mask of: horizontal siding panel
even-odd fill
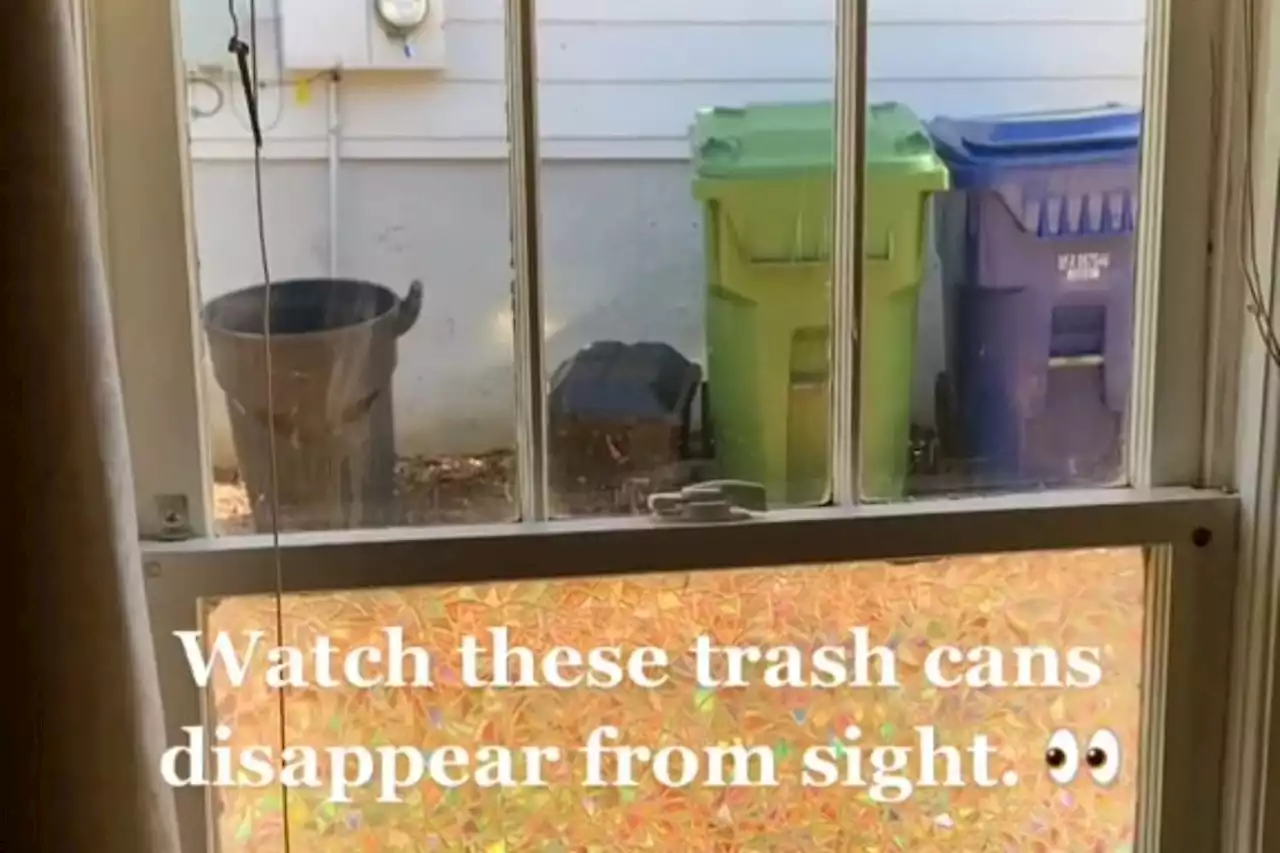
[[[597,26],[578,24],[544,24],[539,26],[538,78],[547,82],[693,82],[731,80],[807,81],[832,79],[835,66],[834,28],[827,26],[770,25],[766,26],[720,25],[712,29],[674,25]],[[920,26],[876,25],[868,30],[868,75],[870,79],[1007,79],[1030,78],[1059,79],[1141,75],[1143,63],[1144,27],[1140,24],[1093,25],[1063,24],[967,25]],[[501,80],[504,66],[502,28],[494,23],[450,26],[448,78],[459,80]]]
[[[599,25],[543,23],[538,28],[538,76],[540,81],[612,83],[742,81],[819,81],[832,79],[835,65],[834,27],[794,24],[693,26],[674,24]],[[1143,73],[1145,29],[1143,24],[946,24],[918,25],[877,24],[868,29],[868,75],[870,79],[1059,79],[1130,76]],[[441,76],[418,73],[347,76],[353,86],[377,79],[387,85],[439,86],[441,78],[457,82],[504,81],[504,28],[498,22],[454,22],[448,25],[448,66]],[[260,26],[260,59],[264,77],[280,76],[275,21]]]
[[[630,140],[674,142],[682,151],[691,120],[699,107],[774,100],[808,100],[831,96],[831,84],[774,82],[631,86],[622,97],[613,86],[545,85],[540,90],[540,132],[544,142],[597,140],[608,144]],[[450,84],[404,92],[390,86],[344,93],[344,142],[501,141],[506,137],[505,92],[500,84]],[[966,82],[951,80],[881,82],[869,85],[871,100],[900,100],[926,118],[945,113],[975,113],[1075,107],[1113,100],[1135,102],[1141,97],[1141,81],[1136,78],[1104,80]],[[263,102],[264,121],[274,126],[268,146],[325,139],[326,127],[322,98],[317,94],[308,108],[287,105],[282,115],[276,103]],[[242,107],[236,103],[238,118],[228,110],[213,118],[195,122],[197,140],[248,140],[248,132]]]
[[[833,22],[836,0],[626,0],[538,0],[537,15],[540,20],[559,22],[642,23],[666,22],[683,24]],[[869,22],[1003,22],[1142,21],[1145,16],[1145,0],[943,0],[868,0]],[[448,15],[453,20],[493,21],[502,19],[504,0],[449,0]]]
[[[605,19],[596,24],[540,23],[539,85],[543,146],[548,157],[685,156],[687,127],[698,107],[831,97],[834,59],[833,28],[822,21],[705,26],[620,19],[614,5],[577,0],[544,0],[543,13],[593,8]],[[1108,24],[1050,23],[960,24],[880,23],[869,31],[869,95],[873,100],[900,99],[925,116],[1081,106],[1110,100],[1140,102],[1143,43],[1143,25],[1113,22]],[[441,74],[347,74],[341,87],[343,156],[505,157],[505,99],[502,24],[478,17],[449,24],[449,68]],[[308,156],[328,133],[323,82],[312,82],[308,98],[297,98],[293,86],[268,85],[261,99],[269,156]],[[218,80],[223,105],[213,117],[192,119],[191,131],[197,155],[229,156],[248,140],[247,110],[233,77]],[[679,4],[650,0],[616,7],[633,9],[758,8],[745,0],[702,0]],[[285,75],[276,55],[275,22],[260,26],[262,76],[273,81]],[[196,114],[216,108],[220,96],[207,81],[191,84],[188,102]],[[450,12],[482,11],[489,0],[451,0]],[[801,17],[821,5],[799,0],[778,5]],[[943,8],[933,0],[896,0],[902,8]],[[995,0],[972,0],[961,8],[985,8]],[[1019,9],[1049,8],[1043,0],[1029,0]]]
[[[723,23],[832,23],[835,15],[835,0],[613,0],[538,0],[537,19],[549,22],[580,22],[606,24],[667,23],[690,25],[713,25]],[[1142,22],[1146,15],[1146,0],[911,0],[868,0],[869,23],[939,23],[1022,22],[1045,23],[1094,22]],[[502,22],[505,0],[445,0],[448,20],[464,22]],[[226,0],[180,0],[187,20],[217,19],[230,29]],[[261,20],[278,19],[280,0],[256,0],[257,17]],[[235,0],[241,22],[249,19],[249,0]]]

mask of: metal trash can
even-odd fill
[[[397,359],[397,339],[414,325],[421,310],[422,284],[414,282],[403,300],[388,288],[364,281],[345,279],[289,279],[252,287],[219,297],[206,304],[202,315],[215,375],[225,394],[240,471],[251,496],[255,528],[270,532],[273,518],[271,452],[274,429],[280,530],[308,530],[382,526],[395,523],[393,406],[391,382]],[[270,367],[267,346],[265,319],[270,318]]]
[[[1033,113],[964,120],[941,118],[929,125],[939,154],[948,163],[956,192],[938,197],[940,245],[948,319],[949,369],[937,380],[939,431],[951,434],[947,444],[968,463],[979,486],[1037,486],[1110,484],[1123,474],[1123,430],[1127,418],[1132,342],[1135,226],[1137,214],[1141,112],[1112,104],[1084,110]]]

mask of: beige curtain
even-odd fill
[[[84,89],[71,0],[4,0],[4,24],[0,28],[0,206],[0,279],[3,326],[0,345],[7,399],[0,401],[6,441],[0,476],[5,492],[0,623],[10,637],[1,650],[7,741],[2,767],[11,787],[0,837],[3,853],[32,849],[93,853],[167,853],[178,850],[172,797],[158,773],[164,730],[136,533],[130,470],[107,292],[98,248],[85,119]]]

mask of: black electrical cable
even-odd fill
[[[258,106],[258,94],[260,90],[257,27],[257,0],[248,0],[249,19],[249,43],[243,42],[235,0],[227,0],[232,29],[228,50],[234,55],[246,101],[254,144],[253,166],[254,198],[259,255],[263,284],[262,332],[264,344],[264,360],[268,390],[266,397],[268,431],[271,535],[276,587],[276,645],[284,645],[284,629],[282,608],[283,574],[280,534],[279,476],[274,397],[271,381],[273,375],[271,313],[272,278],[270,270],[262,173],[263,134]],[[281,774],[280,790],[285,853],[291,851],[291,823],[289,819],[289,795]],[[281,763],[287,746],[285,689],[281,687],[278,693],[278,731]]]
[[[214,81],[205,76],[196,74],[188,77],[188,85],[192,91],[198,87],[205,87],[213,93],[214,105],[209,108],[200,108],[194,105],[190,105],[190,112],[193,118],[198,119],[210,118],[219,114],[226,105],[226,96],[221,87]]]
[[[249,116],[250,125],[256,149],[261,149],[263,142],[261,127],[258,111],[258,102],[256,88],[256,56],[252,60],[253,69],[251,67],[250,46],[238,37],[238,23],[228,46],[229,51],[235,56],[236,62]],[[234,5],[235,0],[229,0],[230,4]],[[234,19],[235,13],[233,8],[232,13]],[[256,29],[256,23],[251,25]]]
[[[1257,0],[1246,0],[1241,13],[1244,73],[1245,125],[1243,199],[1243,218],[1238,248],[1247,291],[1248,304],[1247,308],[1254,321],[1267,353],[1276,364],[1280,367],[1280,334],[1277,330],[1274,311],[1275,307],[1264,290],[1258,256],[1256,233],[1257,214],[1254,183],[1255,179],[1253,150],[1256,127],[1256,51],[1259,45],[1256,26]]]

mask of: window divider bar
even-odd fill
[[[1204,464],[1205,408],[1211,346],[1208,318],[1213,313],[1209,285],[1213,269],[1210,242],[1217,175],[1212,167],[1217,149],[1215,123],[1205,118],[1217,114],[1215,61],[1220,47],[1219,5],[1198,0],[1148,0],[1140,180],[1134,278],[1132,363],[1127,450],[1130,483],[1139,489],[1199,482]]]
[[[1136,487],[1149,485],[1153,458],[1155,399],[1155,360],[1157,356],[1157,342],[1162,223],[1166,212],[1162,206],[1165,175],[1165,136],[1168,108],[1169,0],[1150,0],[1147,4],[1147,42],[1142,102],[1144,106],[1141,140],[1138,222],[1134,239],[1135,244],[1132,346],[1133,351],[1128,452],[1129,479]]]
[[[1143,661],[1140,696],[1141,709],[1138,736],[1139,779],[1136,824],[1142,847],[1158,851],[1163,801],[1161,791],[1166,766],[1165,731],[1169,693],[1169,655],[1171,596],[1175,582],[1173,575],[1174,549],[1164,544],[1147,549],[1143,609]]]
[[[510,0],[505,6],[507,114],[510,149],[509,166],[511,238],[513,270],[512,294],[517,432],[517,500],[521,520],[540,521],[547,519],[547,434],[545,372],[545,348],[540,247],[539,137],[537,115],[536,0]]]
[[[862,309],[861,266],[863,234],[863,211],[861,189],[864,158],[863,120],[866,99],[865,50],[865,0],[850,0],[836,4],[835,147],[833,241],[833,263],[831,273],[831,362],[829,399],[831,430],[832,495],[835,505],[854,505],[860,503],[861,435],[861,340]]]
[[[1240,322],[1246,317],[1245,293],[1239,275],[1239,258],[1234,251],[1214,251],[1209,282],[1207,376],[1202,460],[1199,484],[1206,487],[1233,488],[1236,473],[1238,420],[1244,348]],[[1242,190],[1245,179],[1246,146],[1250,144],[1243,105],[1243,72],[1237,21],[1241,4],[1223,3],[1220,9],[1222,32],[1213,66],[1217,81],[1214,87],[1216,135],[1217,139],[1213,162],[1214,190],[1212,245],[1216,247],[1234,247],[1246,219]]]

